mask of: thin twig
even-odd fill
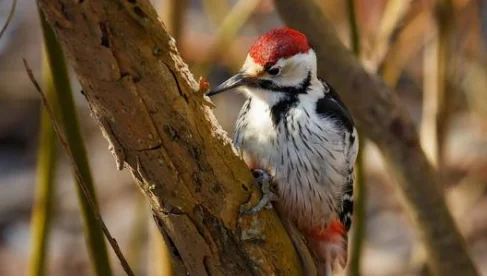
[[[14,0],[6,22],[5,23],[0,32],[0,39],[1,39],[3,35],[10,23],[12,19],[16,8],[17,0]]]
[[[31,253],[29,259],[29,266],[27,271],[27,275],[32,276],[41,276],[46,275],[46,263],[48,254],[52,220],[53,218],[53,210],[55,205],[53,201],[56,187],[55,176],[57,170],[58,150],[58,145],[55,132],[53,128],[49,117],[45,109],[41,109],[39,139],[37,161],[37,183],[35,191],[35,197],[32,209],[31,226]],[[55,93],[53,78],[53,73],[48,61],[45,48],[43,54],[42,64],[46,94],[47,98],[52,101]]]
[[[359,129],[359,151],[355,166],[356,176],[354,191],[355,202],[354,203],[354,226],[352,234],[351,256],[347,272],[349,275],[356,276],[360,275],[361,259],[365,235],[365,216],[366,189],[364,172],[365,162],[365,137],[363,131]],[[360,31],[355,9],[355,0],[348,0],[347,5],[348,17],[350,25],[350,37],[352,49],[355,56],[360,60],[361,52],[360,35]]]
[[[69,158],[75,174],[76,179],[80,186],[99,225],[119,260],[124,270],[129,276],[133,276],[134,274],[123,254],[116,240],[112,236],[105,224],[98,210],[97,210],[92,197],[88,190],[85,182],[83,178],[80,174],[80,171],[74,161],[73,156],[68,146],[65,136],[56,119],[45,95],[35,78],[32,71],[27,62],[26,59],[23,59],[25,69],[31,81],[40,95],[43,104],[52,122],[55,131],[61,144],[65,150]]]

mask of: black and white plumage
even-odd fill
[[[295,223],[315,248],[317,257],[327,262],[324,268],[324,273],[330,273],[335,260],[343,266],[346,261],[347,232],[351,225],[353,210],[353,167],[358,153],[358,137],[352,118],[336,92],[327,82],[318,78],[316,66],[316,55],[301,33],[288,28],[282,28],[271,31],[260,38],[252,47],[240,73],[213,90],[211,95],[230,88],[239,88],[249,97],[242,108],[236,124],[234,144],[250,168],[264,170],[270,174],[277,198],[278,207],[288,219]],[[296,44],[288,49],[279,44]]]
[[[273,93],[282,96],[270,105],[257,97],[251,96],[244,105],[238,118],[234,140],[234,144],[241,153],[244,159],[251,167],[266,170],[273,177],[273,181],[277,186],[279,200],[287,210],[290,217],[302,227],[308,227],[318,223],[325,226],[335,217],[339,217],[348,230],[350,226],[353,209],[353,165],[356,158],[358,145],[357,134],[350,116],[332,88],[323,81],[315,80],[319,82],[314,85],[314,94],[303,92],[290,94],[284,93]]]

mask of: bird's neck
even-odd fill
[[[269,117],[274,127],[277,127],[282,120],[289,115],[289,113],[300,111],[308,111],[309,114],[316,106],[317,101],[325,95],[322,83],[317,80],[317,83],[311,81],[311,84],[307,91],[301,94],[292,94],[280,92],[256,92],[262,89],[253,89],[249,96],[252,104],[251,108],[257,115],[261,115],[261,117]]]
[[[287,104],[291,104],[300,100],[317,100],[322,97],[323,97],[324,93],[323,85],[316,76],[316,74],[310,72],[309,77],[305,78],[302,82],[293,86],[283,86],[272,88],[262,89],[264,88],[255,87],[245,88],[245,92],[248,97],[262,103],[271,109],[275,106],[282,106],[283,103]]]

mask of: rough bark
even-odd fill
[[[391,170],[395,175],[409,212],[420,236],[427,250],[429,264],[433,273],[439,275],[475,275],[476,271],[465,247],[465,243],[449,213],[442,194],[437,184],[433,168],[428,162],[420,146],[416,128],[400,104],[396,94],[376,77],[367,73],[350,51],[346,49],[337,36],[331,24],[313,0],[280,0],[275,2],[279,12],[286,24],[305,33],[317,52],[319,74],[330,82],[340,93],[357,123],[366,136],[378,144]]]
[[[299,259],[275,211],[267,210],[253,216],[240,216],[239,207],[250,200],[255,203],[258,197],[253,190],[251,174],[242,160],[238,158],[228,138],[218,125],[210,109],[210,103],[203,95],[205,88],[196,82],[177,52],[174,41],[167,33],[148,0],[39,0],[41,9],[54,30],[66,56],[77,75],[93,114],[109,143],[119,168],[128,168],[150,203],[157,224],[170,247],[177,274],[205,275],[300,274],[302,270]]]

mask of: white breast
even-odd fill
[[[336,217],[340,203],[341,191],[346,179],[350,168],[347,155],[354,148],[348,146],[348,135],[344,135],[345,131],[338,129],[333,120],[321,118],[315,111],[314,102],[305,99],[289,110],[288,114],[280,121],[278,125],[274,126],[267,103],[255,98],[245,104],[240,114],[235,133],[234,142],[244,159],[251,168],[258,168],[266,170],[272,175],[277,188],[280,206],[285,209],[288,215],[302,227],[309,227],[317,224],[326,225],[331,219]]]

